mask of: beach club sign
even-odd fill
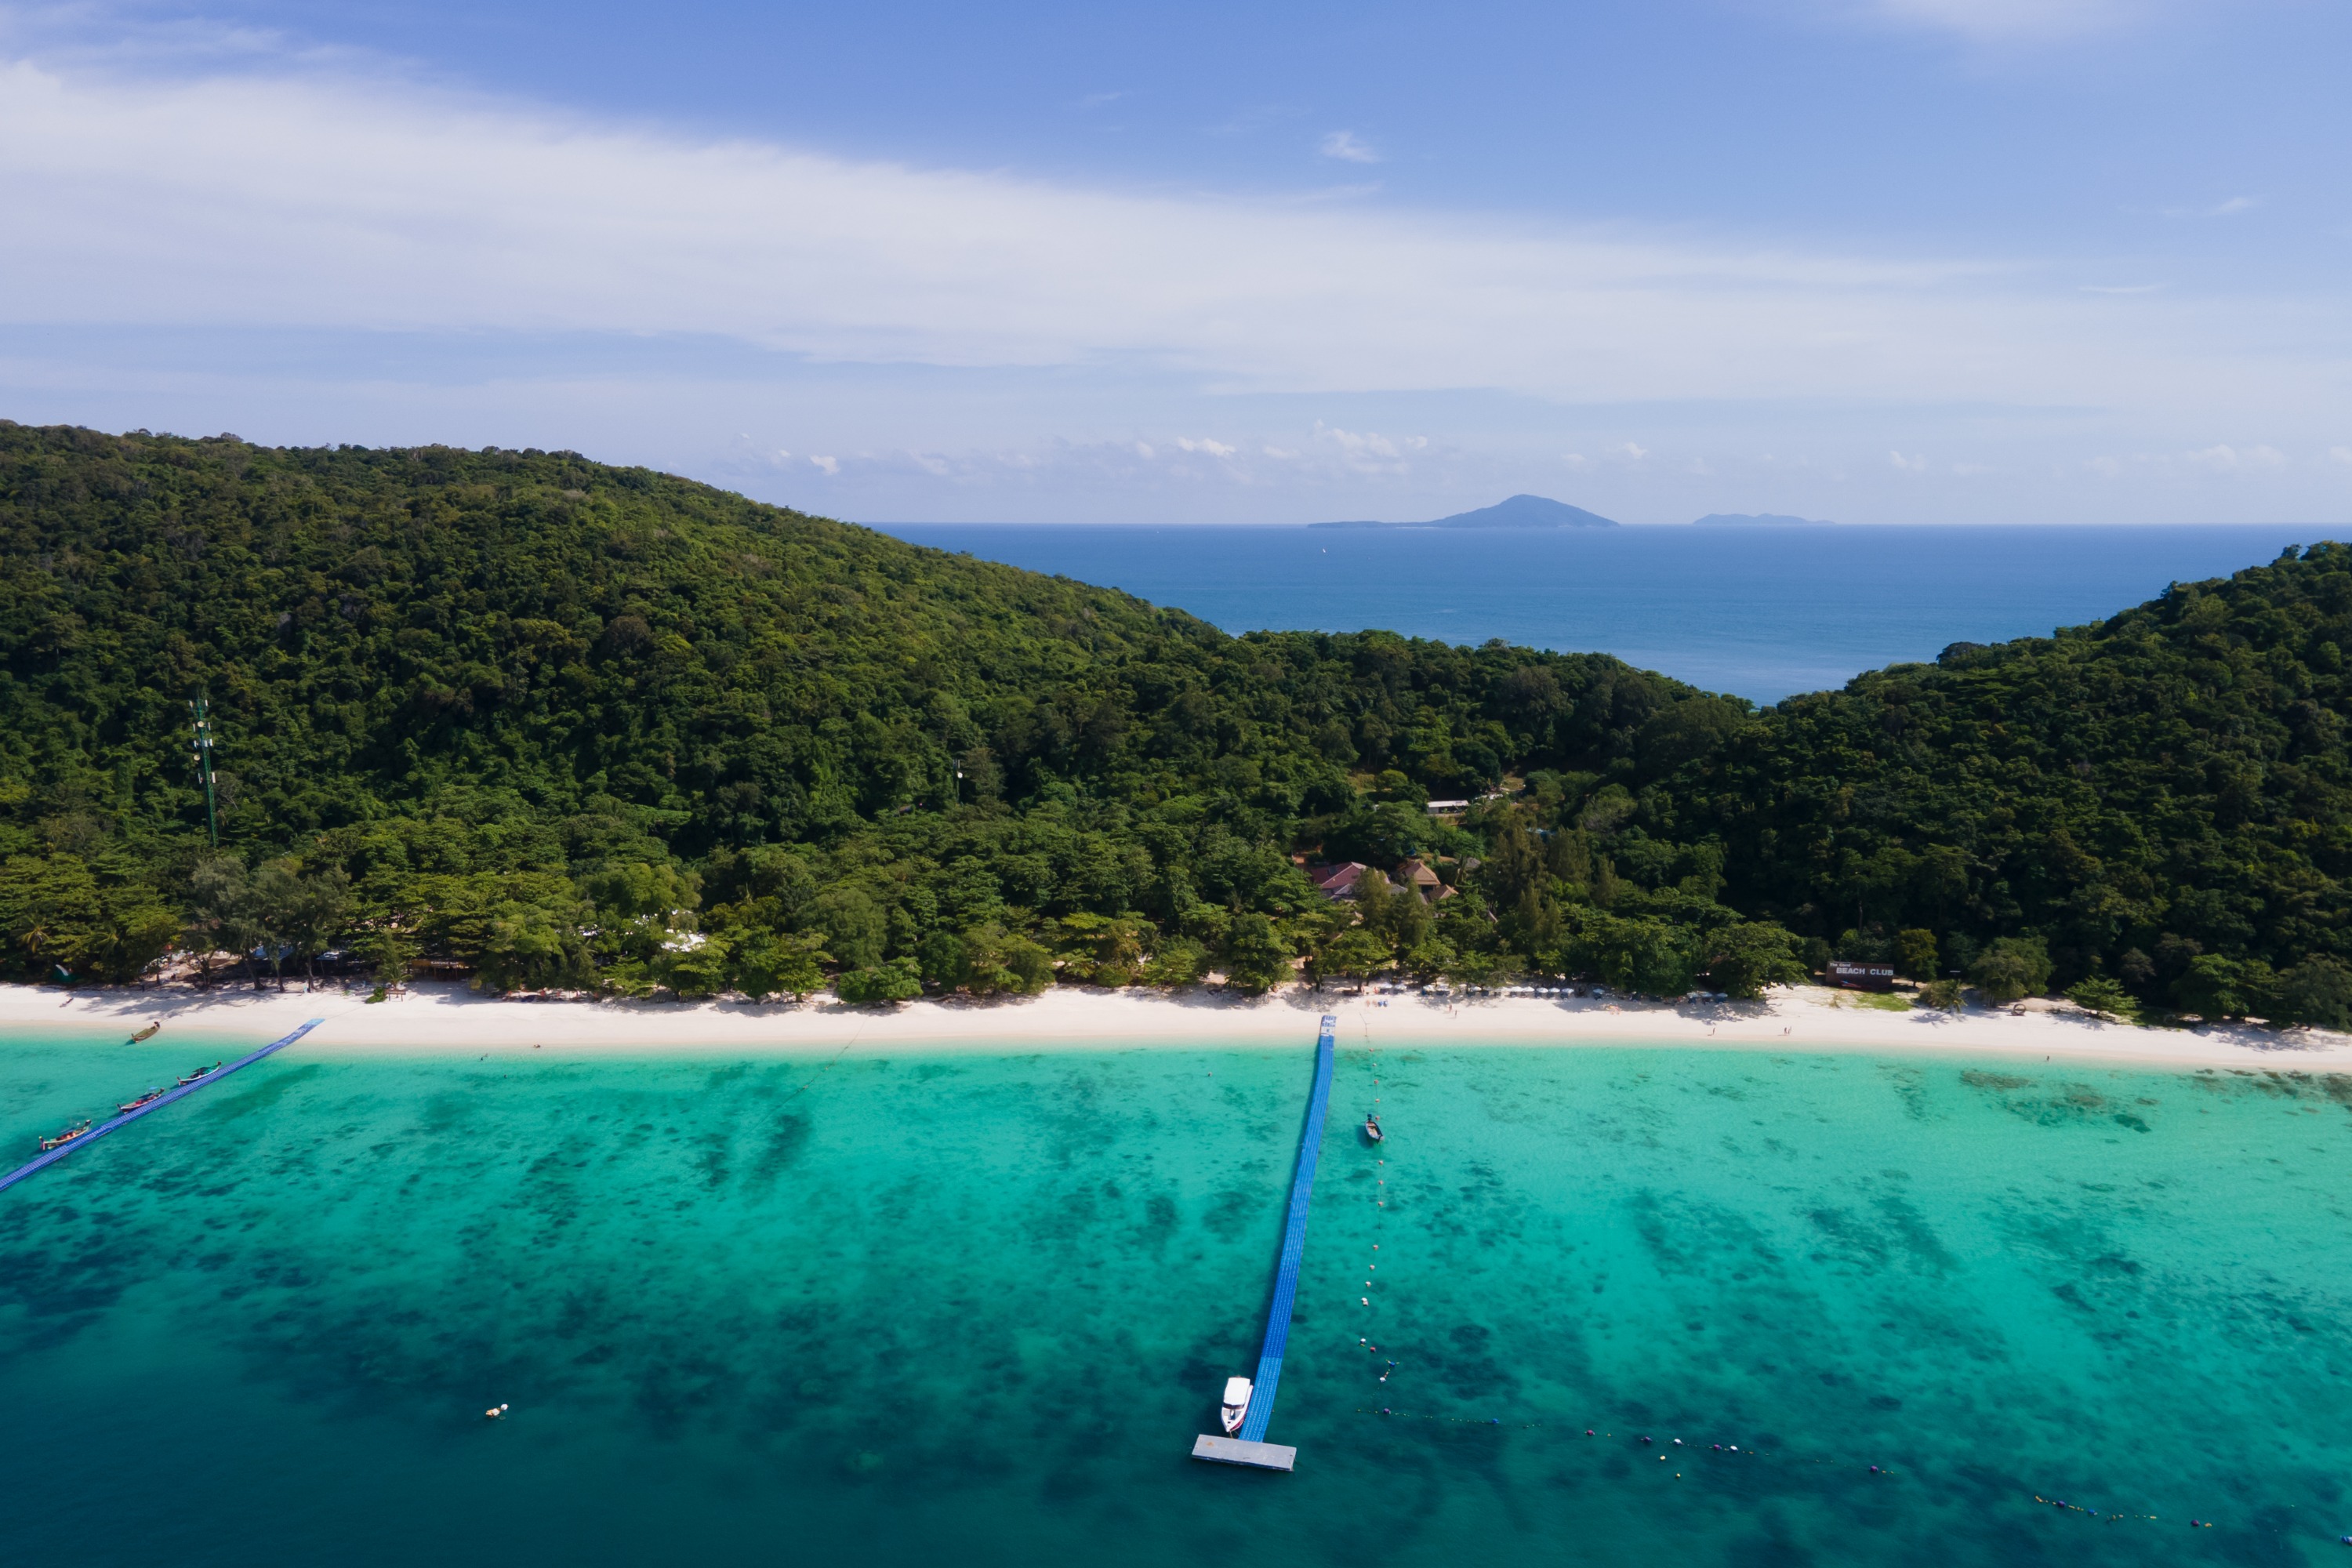
[[[1827,967],[1828,977],[1832,984],[1843,987],[1875,991],[1892,991],[1896,977],[1894,966],[1890,963],[1832,959]]]

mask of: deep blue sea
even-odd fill
[[[1641,527],[1584,531],[1331,530],[1288,526],[879,524],[884,531],[909,541],[1118,589],[1191,612],[1232,633],[1260,629],[1357,630],[1376,627],[1463,644],[1493,639],[1562,651],[1604,651],[1703,687],[1768,703],[1797,692],[1841,687],[1856,673],[1898,661],[1931,659],[1952,641],[1991,642],[2094,621],[2161,594],[2169,583],[2215,577],[2273,560],[2286,543],[2313,543],[2326,531],[2310,526],[2035,526]]]

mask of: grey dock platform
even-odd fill
[[[1199,1460],[1291,1472],[1294,1468],[1297,1448],[1290,1447],[1202,1434],[1197,1437],[1191,1456]]]
[[[1321,1016],[1313,1083],[1290,1194],[1288,1212],[1276,1283],[1250,1403],[1237,1438],[1203,1435],[1195,1441],[1193,1458],[1291,1471],[1297,1449],[1264,1442],[1282,1368],[1293,1311],[1311,1197],[1334,1073],[1336,1016]]]

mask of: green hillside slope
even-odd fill
[[[751,925],[780,937],[817,933],[837,962],[866,969],[940,936],[998,943],[1064,918],[1118,921],[1111,970],[1181,936],[1174,964],[1255,958],[1313,935],[1244,921],[1255,951],[1228,952],[1234,916],[1295,917],[1321,906],[1286,857],[1303,834],[1392,858],[1438,835],[1413,808],[1380,809],[1355,786],[1389,769],[1388,795],[1479,791],[1514,766],[1602,767],[1688,689],[1607,659],[1411,642],[1390,636],[1234,637],[1118,594],[934,552],[673,479],[550,453],[259,449],[239,443],[0,426],[0,812],[5,812],[10,960],[18,973],[133,972],[197,896],[205,815],[185,742],[187,699],[207,693],[220,742],[223,845],[249,867],[290,855],[303,875],[339,866],[356,884],[349,920],[477,960],[499,920],[545,949],[548,931],[726,924],[685,910],[752,903]],[[628,984],[655,957],[639,933],[585,957]],[[583,979],[583,954],[568,939],[516,974]]]
[[[1658,832],[1722,837],[1731,900],[1822,936],[1875,931],[1884,950],[1902,928],[1931,928],[1942,937],[1946,967],[1965,968],[1993,937],[2029,931],[2043,940],[2060,984],[2104,973],[2145,995],[2210,1014],[2290,1005],[2263,971],[2347,951],[2346,875],[2352,872],[2352,785],[2343,727],[2352,701],[2343,647],[2352,644],[2352,550],[2326,543],[2220,582],[2184,585],[2101,624],[1993,647],[1955,646],[1933,666],[1900,666],[1856,679],[1845,690],[1790,700],[1703,764],[1686,767],[1651,799]]]
[[[1566,973],[1664,994],[1705,980],[1743,993],[1832,955],[1891,959],[1923,980],[1963,972],[1996,996],[2084,983],[2108,1005],[2352,1022],[2344,880],[2352,860],[2342,647],[2352,643],[2352,550],[2324,544],[2085,627],[1878,672],[1760,713],[1601,657],[1450,647],[1380,634],[1228,636],[1120,594],[947,554],[667,477],[550,452],[257,448],[241,443],[0,425],[0,960],[16,978],[125,978],[168,949],[265,949],[296,970],[325,945],[357,946],[390,973],[419,953],[477,971],[486,984],[777,994],[835,981],[848,996],[1188,979],[1212,968],[1255,986],[1291,973]],[[1355,859],[1396,875],[1421,855],[1454,889],[1435,905],[1372,878],[1353,905],[1318,896],[1294,858]],[[187,748],[187,700],[205,695],[218,739],[220,848]],[[1456,826],[1431,820],[1422,800],[1493,794]]]

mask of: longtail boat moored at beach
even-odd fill
[[[177,1079],[178,1086],[184,1086],[196,1081],[218,1069],[222,1064],[217,1061],[209,1067],[200,1068],[190,1074]]]
[[[155,1036],[160,1030],[160,1022],[152,1022],[131,1035],[126,1043],[141,1043]]]
[[[131,1112],[161,1098],[165,1091],[161,1087],[154,1087],[131,1102],[119,1104],[117,1110],[121,1113]]]
[[[41,1152],[46,1152],[62,1146],[88,1134],[91,1129],[92,1123],[89,1119],[85,1119],[53,1136],[40,1140],[39,1146]]]

